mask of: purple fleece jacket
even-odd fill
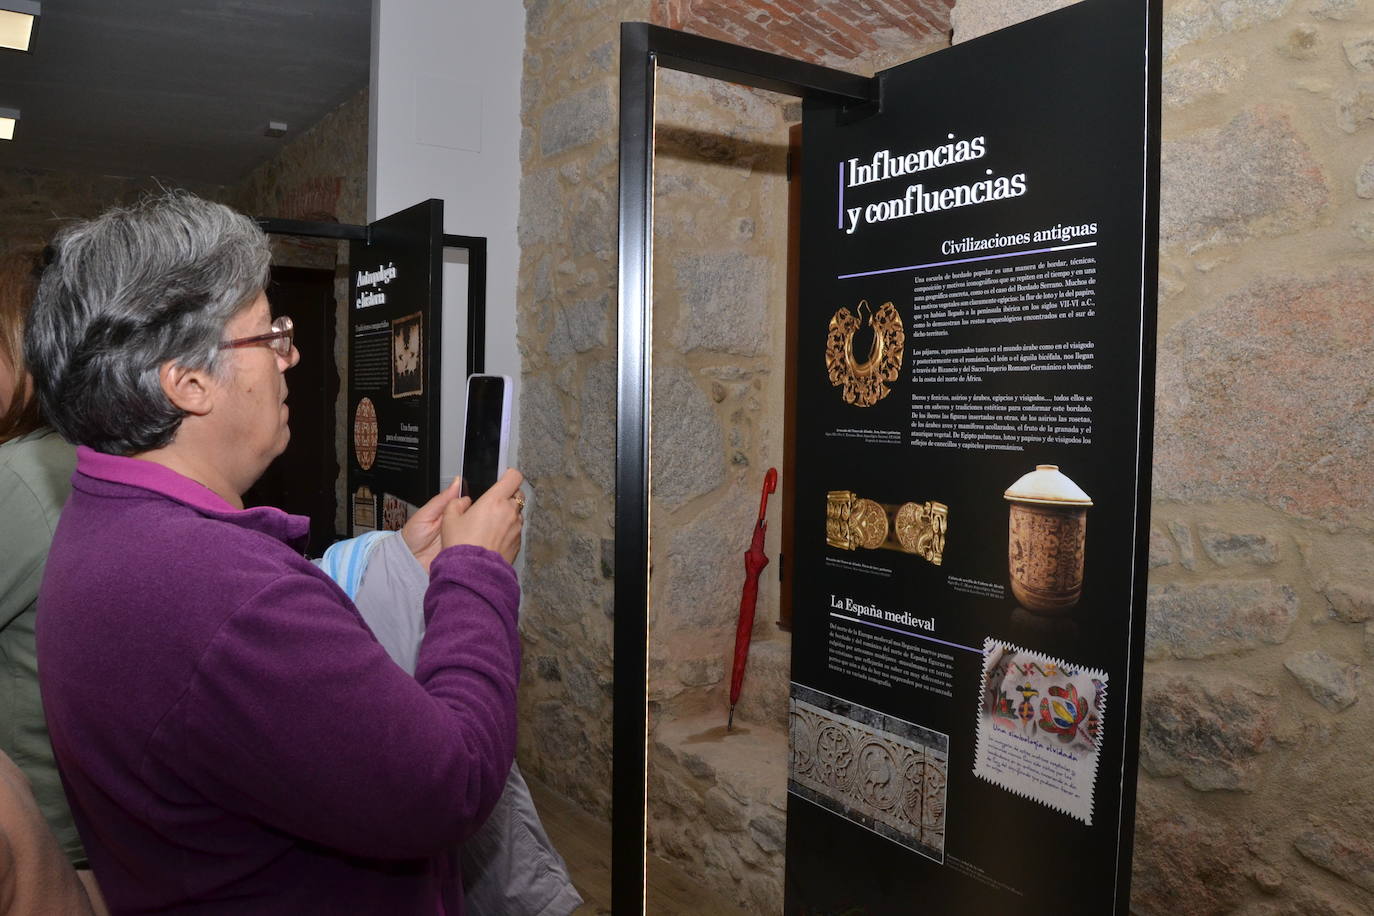
[[[393,663],[339,587],[301,555],[309,520],[268,508],[235,510],[208,489],[160,465],[79,449],[71,497],[56,530],[40,595],[37,641],[41,687],[53,745],[81,835],[104,893],[114,913],[275,914],[461,914],[461,883],[447,851],[478,827],[500,795],[516,749],[515,701],[520,649],[516,627],[519,590],[513,569],[498,554],[475,547],[448,547],[433,561],[425,604],[427,627],[414,678]]]

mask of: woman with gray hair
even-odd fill
[[[59,236],[31,314],[24,352],[53,427],[78,446],[73,490],[54,537],[41,592],[37,639],[40,675],[54,750],[92,866],[114,912],[377,913],[461,913],[463,893],[447,852],[479,826],[500,794],[514,755],[518,585],[511,564],[520,548],[519,473],[512,469],[475,504],[457,496],[456,482],[415,514],[400,536],[429,572],[425,631],[413,679],[391,661],[338,585],[301,555],[309,520],[264,507],[243,509],[242,495],[288,443],[285,372],[298,361],[289,319],[272,317],[266,294],[267,240],[250,220],[222,206],[175,193],[72,226]]]

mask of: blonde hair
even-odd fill
[[[41,257],[38,252],[21,250],[0,255],[0,358],[12,371],[14,378],[8,407],[0,416],[0,444],[32,431],[43,424],[38,401],[31,377],[24,363],[24,328],[34,296],[41,267]]]

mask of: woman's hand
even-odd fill
[[[469,506],[461,500],[450,502],[443,510],[441,538],[444,547],[465,544],[476,545],[499,553],[512,564],[520,551],[522,522],[521,510],[523,503],[514,499],[524,478],[519,471],[511,467],[485,494]]]
[[[456,512],[462,513],[473,502],[467,497],[459,497],[461,478],[455,477],[451,484],[426,503],[406,523],[400,533],[406,544],[423,568],[428,572],[430,563],[442,548],[441,529],[446,509],[453,505]]]

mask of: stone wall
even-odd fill
[[[786,286],[788,118],[800,113],[775,95],[667,71],[658,80],[655,186],[653,442],[650,635],[650,849],[685,865],[690,873],[767,913],[781,897],[781,852],[785,806],[786,702],[791,638],[777,628],[780,499],[772,498],[765,552],[773,561],[760,578],[749,666],[733,732],[724,732],[734,639],[744,573],[742,555],[749,545],[766,468],[782,465]]]
[[[566,2],[527,0],[522,110],[522,180],[518,235],[521,250],[517,311],[518,342],[523,365],[520,388],[521,464],[533,493],[525,518],[522,622],[524,665],[520,695],[520,762],[528,771],[595,814],[609,815],[611,782],[613,491],[615,436],[617,107],[619,21],[647,19],[649,2]]]
[[[1374,650],[1374,492],[1369,375],[1374,342],[1374,7],[1366,0],[1175,0],[1164,4],[1163,122],[1160,305],[1150,594],[1132,910],[1144,914],[1350,914],[1374,912],[1374,766],[1374,703],[1365,666]],[[957,42],[1063,4],[1001,0],[958,0],[952,14]]]
[[[1134,907],[1139,912],[1355,913],[1374,907],[1374,790],[1365,761],[1373,728],[1363,662],[1374,649],[1374,588],[1367,373],[1374,308],[1374,159],[1374,28],[1367,0],[1181,0],[1166,5],[1159,381],[1150,616]],[[672,417],[654,444],[687,478],[670,481],[656,464],[652,788],[655,846],[764,911],[782,840],[765,806],[780,793],[781,777],[724,750],[739,743],[701,740],[722,710],[736,572],[761,470],[775,460],[777,343],[753,297],[774,295],[780,254],[762,225],[777,179],[763,146],[781,144],[778,119],[760,118],[761,134],[732,135],[716,110],[755,111],[767,98],[671,77],[661,81],[660,124],[678,121],[660,137],[656,224],[656,409]],[[615,20],[639,17],[863,72],[916,55],[868,48],[869,68],[832,42],[855,33],[799,23],[795,4],[667,0],[656,5],[528,2],[520,336],[527,363],[523,434],[550,447],[527,451],[543,518],[531,516],[526,631],[530,662],[522,700],[527,726],[521,754],[548,780],[601,812],[608,808],[614,366]],[[764,593],[742,724],[765,746],[774,733],[786,652]],[[1050,9],[1054,3],[960,0],[951,13],[957,41]],[[884,35],[887,22],[871,19],[859,35]],[[746,872],[723,861],[733,850]]]
[[[366,224],[366,194],[368,158],[368,91],[364,88],[316,123],[293,137],[277,153],[226,190],[226,203],[255,216],[311,221]],[[274,263],[284,266],[335,269],[336,262],[347,263],[347,243],[319,239],[273,236]],[[346,287],[339,299],[346,298],[347,273],[341,272]]]
[[[276,156],[256,168],[231,188],[231,202],[250,213],[280,218],[360,224],[366,223],[366,206],[368,153],[369,93],[365,88],[356,93],[312,126],[290,139]]]
[[[42,248],[65,223],[96,216],[112,206],[132,203],[145,193],[155,192],[161,187],[181,187],[210,199],[222,199],[225,190],[219,185],[168,183],[151,176],[137,179],[102,175],[31,169],[0,169],[0,255],[12,250]]]

